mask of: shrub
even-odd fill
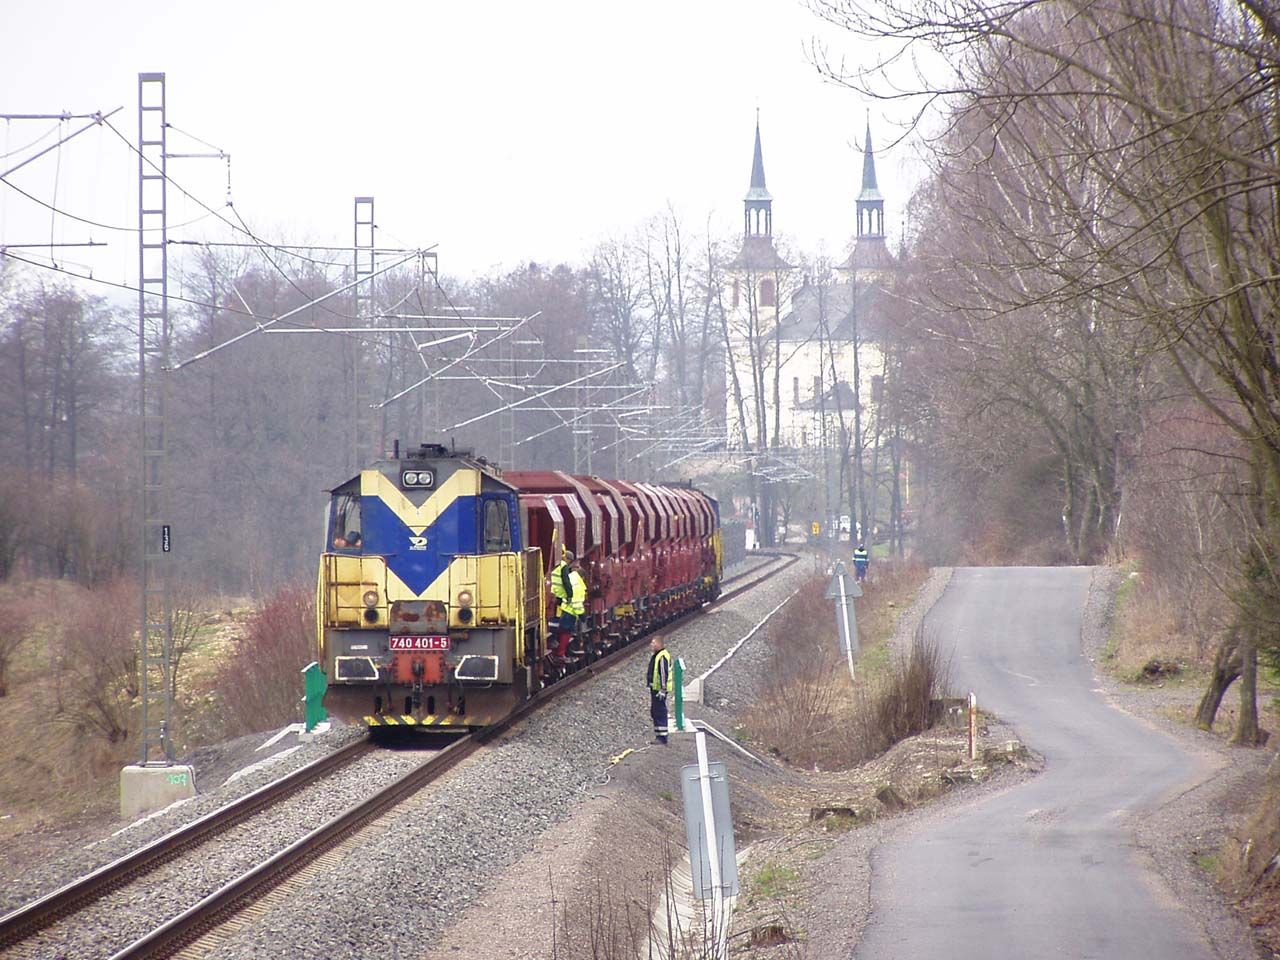
[[[929,701],[946,695],[949,669],[937,639],[919,629],[908,652],[892,657],[886,642],[896,623],[897,606],[923,572],[915,566],[881,563],[875,567],[876,581],[858,603],[859,629],[867,628],[862,655],[856,667],[857,683],[852,683],[838,651],[832,602],[825,598],[826,576],[808,582],[779,614],[770,631],[770,658],[755,706],[747,715],[746,724],[753,737],[784,758],[803,766],[846,767],[877,757],[898,741],[928,729]]]
[[[228,737],[270,729],[301,718],[302,679],[300,671],[314,659],[315,614],[313,587],[296,583],[279,589],[247,623],[244,634],[233,643],[229,658],[220,668],[215,686],[222,705],[224,732]]]
[[[138,694],[137,633],[139,622],[139,586],[132,580],[120,579],[93,591],[81,590],[69,599],[58,627],[53,647],[54,715],[57,720],[75,725],[78,730],[99,737],[112,745],[123,742],[129,735],[131,709]]]
[[[17,584],[0,588],[0,602],[6,614],[0,621],[0,698],[9,694],[10,667],[23,644],[27,642],[41,616],[38,603],[23,585]]]
[[[850,756],[860,762],[878,756],[903,739],[919,734],[929,727],[930,701],[947,696],[949,681],[949,662],[942,653],[936,637],[926,632],[922,625],[915,633],[911,647],[907,653],[896,658],[890,670],[857,689],[849,735]]]
[[[847,677],[842,677],[836,646],[834,618],[821,615],[832,606],[824,597],[827,578],[818,577],[805,584],[769,625],[770,655],[756,705],[748,720],[748,728],[769,747],[805,762],[834,731],[836,698],[847,691]]]

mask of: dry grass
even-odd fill
[[[0,737],[9,745],[0,768],[0,841],[20,833],[65,827],[84,819],[113,815],[118,806],[119,768],[138,759],[136,680],[134,666],[137,623],[137,588],[124,583],[91,589],[64,580],[31,580],[0,583],[0,609],[16,611],[12,623],[26,622],[20,637],[5,637],[10,656],[5,693],[0,693]],[[195,745],[219,741],[242,732],[272,728],[278,718],[291,719],[301,692],[300,668],[313,658],[310,589],[307,596],[268,604],[256,623],[228,603],[194,604],[188,641],[178,674],[174,711],[174,743],[179,757]],[[268,639],[279,628],[279,643]]]
[[[947,664],[935,640],[919,632],[908,652],[894,656],[888,647],[900,613],[925,578],[925,568],[914,566],[882,571],[857,606],[863,647],[851,681],[844,658],[838,653],[833,604],[824,598],[827,577],[818,577],[804,586],[769,633],[773,639],[769,666],[757,702],[744,721],[749,736],[783,758],[804,768],[845,769],[881,754],[896,742],[927,729],[929,701],[946,694]],[[831,617],[814,614],[831,609]]]
[[[0,821],[0,838],[31,830],[46,829],[111,810],[117,802],[118,769],[132,758],[133,745],[127,740],[112,742],[91,732],[59,708],[71,694],[72,679],[80,672],[60,670],[60,659],[66,655],[66,628],[81,616],[94,595],[89,590],[64,580],[10,581],[0,587],[0,606],[7,609],[14,605],[31,604],[40,612],[16,649],[10,665],[8,694],[0,698],[0,736],[7,745],[4,764],[0,764]]]
[[[1268,770],[1263,794],[1249,818],[1229,837],[1216,857],[1208,858],[1206,865],[1233,894],[1243,909],[1258,937],[1274,951],[1280,951],[1280,761],[1273,760]]]
[[[1213,651],[1212,644],[1203,634],[1180,625],[1174,606],[1156,589],[1152,587],[1141,576],[1129,576],[1123,581],[1117,593],[1115,615],[1110,628],[1109,640],[1103,655],[1107,669],[1119,679],[1133,681],[1142,680],[1144,667],[1155,661],[1178,664],[1183,679],[1201,677],[1207,658],[1211,660]]]

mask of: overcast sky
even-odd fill
[[[894,115],[821,78],[805,52],[815,37],[851,60],[870,55],[792,0],[685,0],[681,2],[365,2],[126,2],[122,0],[0,0],[0,113],[83,112],[125,107],[112,121],[130,139],[136,137],[136,77],[141,70],[166,72],[169,123],[231,154],[231,187],[236,209],[256,231],[274,240],[350,243],[353,195],[375,195],[381,245],[438,245],[442,273],[468,276],[527,260],[580,262],[598,240],[629,230],[671,203],[692,224],[737,231],[749,178],[755,114],[758,107],[775,228],[802,250],[841,255],[853,232],[867,108],[877,145],[898,137]],[[126,226],[136,223],[136,159],[111,131],[93,130],[9,177],[32,195],[92,220]],[[0,244],[107,239],[107,249],[57,254],[106,278],[132,283],[137,255],[132,235],[59,220],[0,183]],[[906,144],[877,158],[888,233],[897,237],[909,189],[922,169]],[[173,160],[170,176],[216,207],[226,200],[226,166],[212,160]],[[29,155],[20,149],[45,134],[54,139],[56,122],[0,122],[0,171]],[[227,239],[230,231],[208,219],[171,236]],[[173,192],[169,220],[175,224],[198,218],[203,210]],[[174,133],[169,150],[189,152],[208,149]]]

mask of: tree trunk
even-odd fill
[[[900,476],[901,468],[901,425],[895,408],[895,414],[891,454],[892,482],[891,504],[894,538],[890,545],[894,547],[897,557],[902,558],[905,553],[902,501]]]
[[[1230,742],[1234,745],[1256,747],[1259,742],[1259,732],[1256,697],[1257,681],[1257,644],[1252,630],[1247,630],[1239,645],[1242,664],[1241,668],[1240,711],[1235,731]]]
[[[1228,688],[1241,674],[1243,664],[1239,640],[1240,627],[1234,625],[1219,644],[1208,686],[1197,708],[1195,720],[1196,726],[1203,730],[1211,730],[1222,700]]]
[[[852,385],[854,422],[853,449],[853,482],[850,493],[850,516],[860,518],[861,526],[860,534],[851,533],[851,543],[855,540],[870,544],[872,518],[869,513],[866,491],[866,480],[863,453],[863,432],[861,387],[859,319],[857,309],[857,282],[856,273],[851,281],[851,313],[853,360],[853,381]],[[856,529],[851,522],[851,530]]]

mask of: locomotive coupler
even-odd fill
[[[423,699],[422,695],[423,691],[423,678],[425,671],[425,665],[423,661],[419,660],[415,660],[412,665],[412,674],[414,678],[412,686],[412,702],[415,709],[421,707]]]

